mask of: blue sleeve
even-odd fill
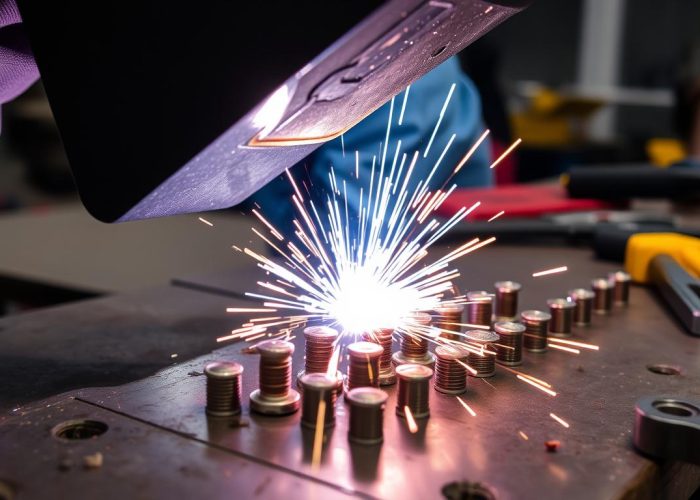
[[[456,166],[484,131],[479,95],[470,79],[462,72],[456,59],[451,58],[411,85],[404,112],[401,118],[405,92],[394,97],[393,107],[390,101],[339,138],[324,144],[302,164],[292,167],[296,180],[308,179],[316,203],[325,203],[326,194],[331,192],[329,173],[332,167],[340,190],[347,189],[350,210],[356,209],[360,185],[368,186],[373,154],[376,158],[377,174],[383,155],[388,120],[391,113],[391,127],[385,162],[385,175],[389,171],[396,155],[398,164],[405,152],[408,163],[416,150],[420,153],[414,171],[412,185],[427,177],[454,133],[455,137],[431,180],[431,188],[436,189],[445,184]],[[488,141],[484,141],[456,176],[451,179],[449,185],[455,183],[460,187],[492,185],[493,180],[490,166],[490,149]],[[291,193],[280,186],[278,179],[255,194],[267,216],[283,230],[287,230],[288,222],[294,216],[290,202],[288,216],[279,197]],[[424,155],[447,95],[453,82],[455,88],[438,130],[433,139],[426,157]],[[360,154],[360,183],[355,180],[355,150]],[[396,153],[399,138],[401,142],[400,152]]]

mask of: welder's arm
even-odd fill
[[[391,167],[399,139],[401,143],[398,159],[406,152],[408,163],[417,150],[420,155],[413,174],[411,186],[426,178],[440,157],[452,134],[457,134],[431,181],[431,189],[439,188],[446,182],[461,159],[482,134],[484,127],[481,116],[481,105],[478,93],[470,79],[462,72],[456,59],[451,58],[414,83],[410,89],[402,123],[398,125],[405,93],[398,94],[394,99],[389,144],[386,155],[386,169]],[[329,173],[332,165],[338,186],[347,188],[349,205],[358,200],[360,186],[367,186],[371,174],[372,156],[377,155],[377,170],[381,159],[379,146],[385,139],[391,104],[387,103],[350,130],[342,137],[325,144],[306,160],[292,168],[293,175],[299,180],[311,179],[312,195],[317,203],[325,203],[326,195],[331,192]],[[252,198],[262,206],[265,215],[281,230],[287,233],[292,230],[291,221],[295,214],[290,200],[292,192],[285,176],[265,186]],[[449,184],[456,183],[459,187],[488,186],[493,182],[490,168],[490,145],[486,140]],[[423,156],[444,102],[453,82],[456,86],[437,133],[430,147],[427,157]],[[355,150],[360,154],[359,183],[355,179]],[[354,213],[358,207],[349,206]]]
[[[0,0],[0,104],[10,101],[23,92],[40,77],[27,39],[22,28],[22,21],[14,0]]]

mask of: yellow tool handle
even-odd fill
[[[625,267],[633,280],[639,283],[649,283],[649,265],[652,258],[660,254],[666,254],[672,257],[690,274],[696,278],[700,278],[700,238],[674,233],[640,233],[630,237],[626,246]]]

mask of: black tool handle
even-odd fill
[[[640,166],[573,167],[569,172],[567,188],[569,196],[573,198],[592,198],[606,200],[624,200],[632,198],[667,198],[675,200],[690,200],[700,198],[700,168],[682,167],[676,167],[661,169],[646,165]]]

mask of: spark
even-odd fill
[[[549,343],[548,342],[547,347],[552,348],[571,353],[576,354],[580,354],[580,350],[579,349],[571,348],[555,344]]]
[[[476,417],[477,415],[475,411],[459,396],[456,396],[457,399],[465,409],[472,417]]]
[[[565,272],[568,270],[568,266],[562,266],[554,268],[536,272],[532,274],[532,277],[539,277],[547,275]]]
[[[262,312],[275,312],[276,310],[277,309],[263,308],[240,308],[228,307],[227,309],[226,307],[226,312],[233,313],[246,313],[255,312],[253,313]]]
[[[571,426],[564,420],[562,418],[558,416],[553,413],[549,413],[549,416],[563,426],[563,427],[568,428]]]
[[[496,214],[490,218],[489,218],[487,222],[491,222],[495,220],[501,216],[504,215],[505,212],[502,210]]]
[[[525,440],[529,440],[529,437],[521,430],[518,431],[518,432],[521,437]]]
[[[533,380],[530,379],[519,374],[520,375],[516,375],[516,378],[531,385],[532,386],[553,397],[554,397],[558,394],[556,392],[546,387],[539,384]]]
[[[556,338],[555,337],[547,339],[551,342],[559,343],[573,346],[596,351],[600,349],[597,345],[574,341]]]
[[[207,220],[202,217],[198,217],[198,220],[203,223],[213,228],[214,224]]]
[[[408,85],[405,90],[401,109],[398,122],[398,125],[401,126],[403,121],[405,111],[409,93],[410,89],[410,85]]]
[[[408,405],[404,405],[404,411],[409,431],[413,434],[415,434],[419,430],[416,422]]]
[[[448,106],[456,85],[457,84],[453,83],[452,84],[449,91],[439,115],[438,119],[430,137],[429,141],[423,155],[423,158],[427,158],[429,151],[442,121],[444,115]]]
[[[481,144],[486,138],[489,135],[490,131],[489,129],[486,129],[464,156],[457,166],[454,171],[455,174],[459,172],[464,165],[472,156]]]
[[[522,138],[519,138],[505,150],[490,166],[489,168],[492,169],[494,168],[503,160],[522,142]]]
[[[312,450],[312,467],[314,470],[318,470],[321,460],[324,426],[326,407],[326,401],[321,398],[318,404],[318,408],[316,420],[316,425]]]
[[[341,134],[340,136],[342,152],[342,157],[345,158],[345,147],[344,138],[344,134]]]

